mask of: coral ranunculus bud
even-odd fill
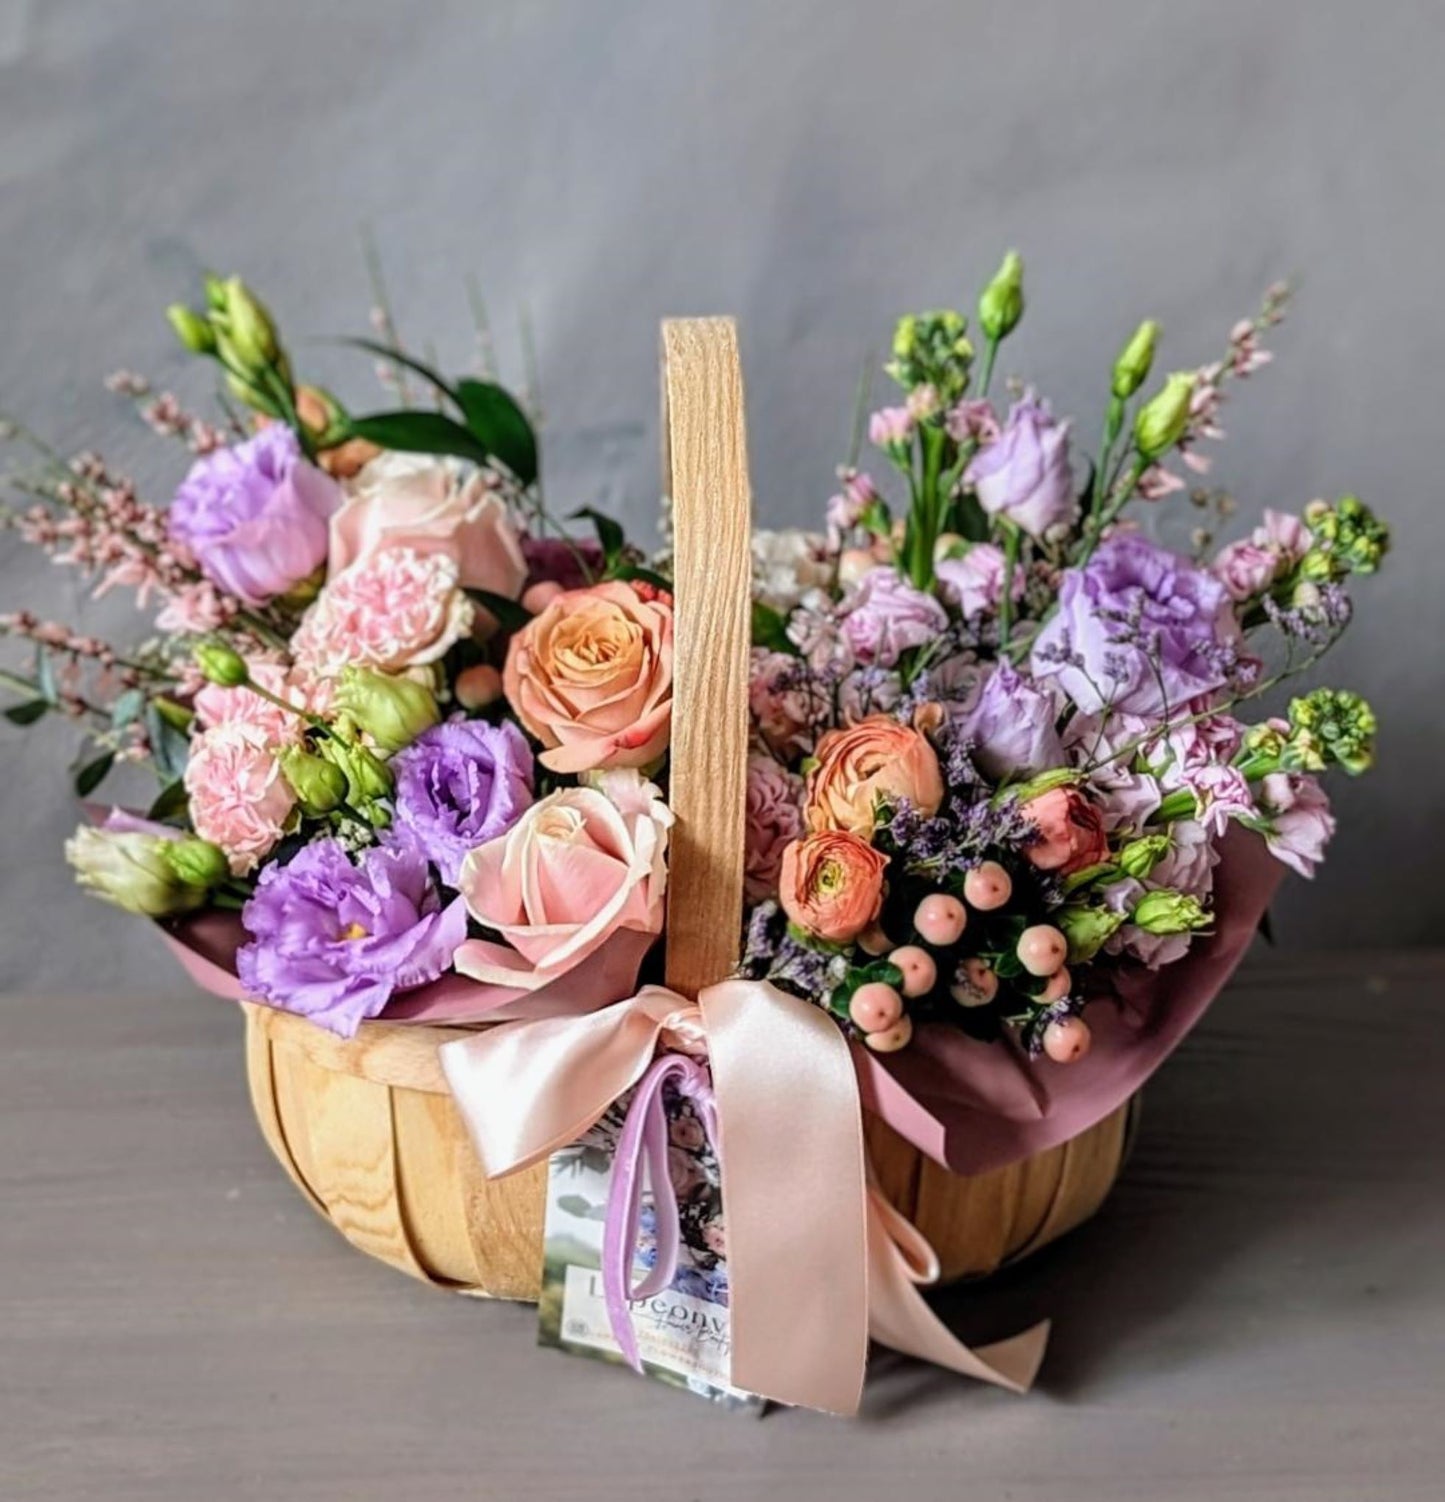
[[[842,831],[823,831],[792,842],[783,853],[779,877],[779,901],[788,917],[807,933],[830,943],[850,942],[877,920],[881,907],[887,858],[858,836]]]
[[[440,712],[434,696],[425,686],[409,678],[387,675],[368,668],[348,664],[341,674],[335,694],[334,705],[336,712],[369,736],[383,754],[393,754],[411,744],[423,732],[439,722]]]
[[[999,269],[981,294],[978,307],[979,325],[990,340],[997,341],[1007,336],[1019,322],[1024,310],[1023,279],[1023,263],[1018,253],[1011,250],[1005,256]]]
[[[1135,445],[1141,457],[1152,462],[1173,447],[1186,432],[1196,377],[1192,372],[1176,372],[1167,377],[1164,387],[1140,409],[1136,417],[1134,431]]]

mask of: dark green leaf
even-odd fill
[[[460,406],[457,393],[446,379],[428,365],[387,345],[367,338],[349,337],[334,341],[343,345],[363,350],[391,363],[404,367],[428,382]]]
[[[502,462],[524,486],[536,480],[538,470],[537,445],[532,425],[514,398],[502,387],[495,383],[468,378],[458,381],[455,390],[455,397],[465,417],[467,426],[488,452]]]
[[[584,507],[571,514],[571,520],[589,519],[593,524],[609,570],[619,559],[625,546],[625,535],[621,526],[613,519],[593,508]]]
[[[516,601],[490,591],[469,588],[466,592],[472,600],[492,614],[504,631],[515,631],[526,625],[532,618],[531,613]]]
[[[635,581],[651,584],[654,588],[671,593],[673,586],[672,581],[653,570],[634,564],[624,563],[613,572],[613,578],[625,581]]]
[[[112,726],[118,729],[123,728],[137,720],[145,708],[145,698],[143,692],[136,687],[125,691],[116,698],[111,708],[111,716]]]
[[[751,634],[753,645],[776,651],[796,654],[796,646],[788,637],[786,631],[786,619],[781,612],[759,601],[753,601],[752,608]]]
[[[153,761],[160,775],[168,780],[180,778],[184,774],[189,752],[189,737],[174,727],[152,703],[146,708],[145,723]]]
[[[86,797],[98,787],[114,765],[115,757],[113,752],[107,751],[100,756],[78,768],[74,773],[73,782],[76,795],[81,798]]]
[[[490,452],[472,433],[455,421],[439,413],[402,410],[349,419],[348,431],[351,436],[366,439],[385,449],[462,457],[479,464],[486,462]]]
[[[184,813],[188,807],[188,796],[182,781],[178,779],[168,783],[161,791],[148,809],[146,817],[152,820],[164,822]]]
[[[37,721],[45,715],[52,706],[43,698],[9,707],[4,710],[4,716],[10,722],[18,726],[27,726]]]

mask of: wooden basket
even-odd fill
[[[491,1183],[484,1178],[442,1075],[436,1047],[463,1034],[460,1029],[370,1022],[346,1042],[289,1013],[246,1005],[247,1057],[251,1099],[266,1140],[305,1197],[355,1246],[422,1280],[475,1295],[535,1300],[539,1291],[546,1164]],[[677,818],[670,854],[667,948],[667,983],[689,997],[733,969],[741,927],[749,634],[750,508],[737,337],[730,319],[668,321],[663,326],[663,469],[674,505],[676,638],[670,800]],[[870,1116],[865,1127],[875,1170],[883,1190],[936,1247],[945,1279],[984,1274],[1045,1244],[1088,1218],[1109,1193],[1124,1155],[1128,1106],[1068,1143],[997,1171],[971,1178],[950,1174]]]

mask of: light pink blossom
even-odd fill
[[[183,782],[190,801],[191,820],[197,834],[224,849],[234,874],[243,875],[252,870],[280,839],[294,807],[294,794],[258,730],[244,724],[220,724],[194,738]]]
[[[1331,812],[1329,800],[1316,779],[1307,776],[1275,773],[1263,778],[1258,791],[1258,808],[1264,820],[1263,832],[1267,847],[1275,857],[1306,878],[1312,877],[1336,828],[1336,821]]]
[[[744,888],[746,899],[751,905],[776,896],[783,849],[802,834],[802,779],[789,772],[771,756],[754,752],[748,757],[745,826],[746,830]]]
[[[905,651],[932,641],[948,628],[948,615],[934,595],[918,590],[893,568],[885,565],[867,573],[842,604],[842,632],[858,661],[891,668]]]
[[[935,575],[943,598],[956,605],[965,621],[996,613],[1002,598],[1006,568],[1003,551],[993,543],[979,542],[974,544],[960,557],[946,558],[935,564]],[[1015,571],[1011,592],[1015,603],[1023,598],[1025,586],[1025,572],[1020,568]]]

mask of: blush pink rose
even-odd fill
[[[1025,802],[1021,811],[1039,831],[1039,839],[1024,849],[1025,858],[1037,869],[1069,874],[1103,862],[1110,852],[1102,812],[1074,787],[1055,787]]]
[[[475,618],[474,606],[460,588],[458,564],[444,552],[422,553],[408,547],[393,547],[364,556],[330,579],[307,612],[291,643],[292,658],[307,679],[336,677],[346,665],[369,666],[392,674],[439,660],[455,643],[471,633]]]
[[[670,736],[673,668],[673,613],[667,597],[644,599],[627,583],[612,581],[560,594],[511,639],[503,675],[505,695],[524,726],[545,747],[539,760],[553,772],[574,773],[601,768],[646,766],[660,759]]]
[[[294,795],[260,732],[250,725],[224,723],[202,732],[192,743],[184,778],[192,824],[197,834],[222,848],[235,875],[248,874],[274,847],[281,837],[295,804]]]
[[[748,757],[745,817],[745,850],[744,895],[750,905],[776,896],[783,852],[786,846],[802,834],[802,779],[789,772],[770,756],[754,752]]]
[[[465,589],[479,589],[515,600],[527,579],[527,566],[519,538],[502,500],[482,472],[464,472],[458,465],[429,456],[388,452],[369,462],[347,486],[348,499],[330,520],[329,570],[333,577],[353,564],[388,549],[405,546],[420,555],[443,554],[457,565],[459,585]]]
[[[561,789],[531,806],[506,834],[475,849],[463,860],[458,887],[474,920],[497,932],[506,945],[471,939],[457,951],[456,970],[482,982],[531,990],[540,989],[584,962],[621,928],[656,934],[663,927],[667,837],[673,818],[656,787],[631,768],[598,774],[589,785]]]

